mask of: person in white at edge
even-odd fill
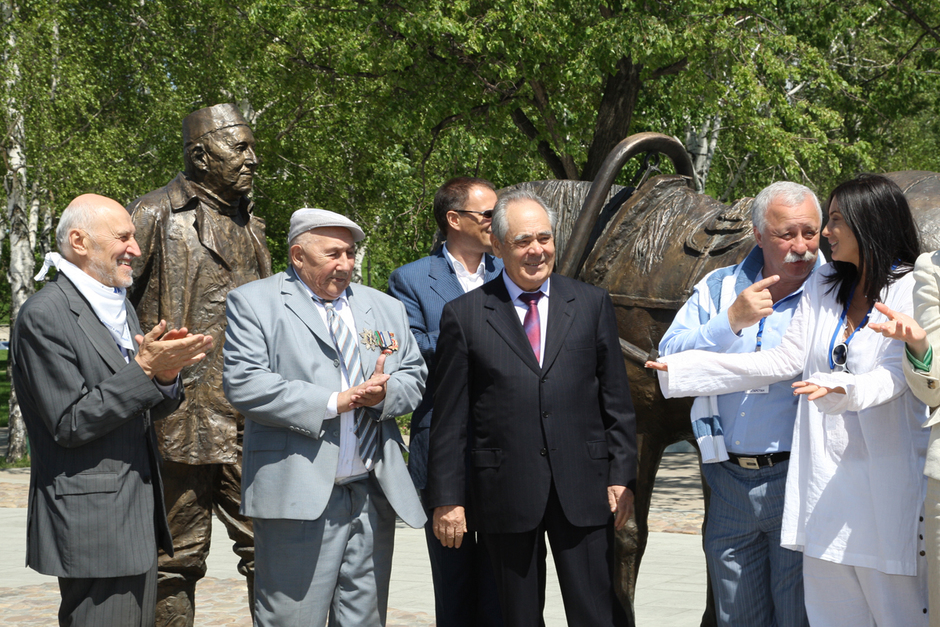
[[[661,371],[660,382],[665,396],[712,394],[749,389],[802,373],[803,380],[792,385],[801,398],[794,428],[792,455],[787,483],[781,545],[804,552],[804,588],[807,613],[812,627],[847,626],[916,627],[928,624],[923,512],[926,482],[923,473],[929,432],[921,427],[928,409],[908,388],[903,370],[905,345],[881,336],[879,324],[888,320],[874,305],[877,301],[908,316],[912,311],[913,265],[919,253],[918,233],[902,191],[886,177],[866,175],[839,185],[829,197],[829,221],[822,233],[830,242],[832,263],[816,272],[804,286],[804,296],[780,346],[767,352],[726,355],[689,350],[648,365]]]
[[[263,627],[331,624],[340,627],[385,625],[396,514],[411,527],[421,527],[427,519],[402,457],[404,445],[394,417],[412,412],[422,398],[427,371],[411,332],[403,304],[374,289],[351,283],[356,243],[365,237],[359,226],[339,214],[319,209],[302,209],[292,214],[289,238],[290,266],[285,272],[241,286],[228,294],[223,380],[226,397],[247,419],[245,429],[242,513],[253,518],[255,533],[255,624]]]

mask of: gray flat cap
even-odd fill
[[[363,231],[356,223],[342,215],[328,210],[312,208],[303,208],[294,212],[291,216],[288,243],[292,242],[297,236],[309,230],[326,227],[340,227],[347,228],[353,236],[354,242],[360,242],[365,236]]]

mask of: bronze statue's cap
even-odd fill
[[[242,125],[248,126],[248,123],[234,104],[224,103],[194,111],[185,117],[182,124],[184,147],[188,145],[209,133],[220,129]]]
[[[354,242],[360,242],[365,236],[363,231],[356,223],[342,215],[331,211],[313,208],[301,208],[291,215],[288,242],[293,241],[295,237],[309,230],[325,227],[341,227],[346,228],[351,232]]]

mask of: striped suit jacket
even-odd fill
[[[427,468],[429,436],[433,406],[434,355],[439,334],[441,314],[446,303],[465,294],[454,271],[446,257],[442,246],[432,254],[396,269],[389,277],[388,293],[402,302],[407,312],[411,329],[429,371],[427,388],[421,402],[412,415],[410,430],[410,451],[408,468],[417,489],[425,489],[427,482]],[[484,259],[485,270],[484,281],[490,281],[499,274],[503,267],[501,260],[487,254]]]
[[[72,283],[61,273],[21,307],[10,341],[13,383],[29,436],[32,459],[28,509],[26,565],[44,574],[69,578],[95,578],[128,576],[143,573],[152,566],[158,545],[172,555],[172,543],[166,519],[152,419],[164,417],[179,405],[179,399],[167,399],[132,358],[128,364],[104,325]],[[127,321],[133,335],[141,332],[133,307],[127,303]]]

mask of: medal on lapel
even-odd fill
[[[371,351],[378,350],[382,352],[388,351],[393,352],[399,350],[399,345],[393,332],[381,331],[376,331],[365,329],[359,334],[363,345]]]

